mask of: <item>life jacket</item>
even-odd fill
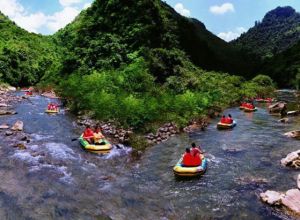
[[[202,162],[200,155],[199,153],[198,155],[194,156],[193,161],[194,166],[200,166]]]
[[[191,153],[185,153],[183,157],[182,164],[182,165],[187,166],[194,166],[195,162],[194,164],[194,158]]]
[[[224,124],[228,123],[226,122],[226,118],[224,118],[222,117],[220,122]]]
[[[199,148],[196,147],[191,149],[191,153],[195,158],[195,156],[200,154],[201,152]]]
[[[233,119],[229,117],[227,119],[229,124],[232,124],[233,123]]]
[[[95,137],[94,136],[94,131],[93,133],[92,129],[89,128],[85,130],[83,134],[83,138],[87,139]]]

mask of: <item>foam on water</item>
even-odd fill
[[[35,140],[37,141],[49,139],[53,137],[52,135],[47,135],[35,134],[31,134],[31,137]]]
[[[74,182],[74,177],[73,179],[72,174],[70,171],[69,173],[67,167],[63,166],[59,166],[61,167],[56,167],[56,169],[59,173],[63,174],[63,176],[59,178],[59,180],[65,183],[70,184]]]
[[[46,143],[45,146],[45,150],[46,148],[49,154],[50,154],[53,159],[59,159],[64,160],[69,159],[74,160],[79,158],[77,157],[73,150],[66,145],[61,143]]]
[[[113,146],[113,148],[110,152],[109,154],[105,155],[105,159],[111,159],[113,158],[122,156],[127,155],[132,151],[132,148],[121,145],[116,145],[118,146]]]
[[[24,151],[18,151],[14,153],[11,157],[15,159],[23,161],[31,165],[37,165],[39,164],[39,160],[41,157],[40,155],[34,156],[29,153],[30,152]]]

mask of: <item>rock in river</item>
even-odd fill
[[[261,193],[260,195],[260,199],[261,197],[262,201],[267,203],[270,205],[277,205],[286,207],[286,208],[294,213],[294,214],[299,215],[300,215],[300,190],[298,189],[291,189],[286,192],[287,193],[282,193],[274,191],[271,191],[269,190],[264,193]]]
[[[300,190],[298,189],[290,189],[292,190],[288,190],[281,200],[282,201],[282,205],[286,206],[289,209],[297,214],[300,214]]]
[[[19,143],[13,146],[14,147],[15,147],[21,150],[23,150],[27,149],[25,145],[21,143]]]
[[[268,190],[264,193],[261,193],[260,196],[263,202],[267,203],[271,205],[277,205],[281,204],[281,200],[283,196],[283,194],[275,191]]]
[[[6,124],[2,124],[1,126],[0,124],[0,129],[8,129],[9,127],[10,126]]]
[[[300,130],[296,130],[292,131],[289,132],[283,134],[288,137],[293,138],[299,139],[300,137]]]
[[[2,110],[0,110],[0,111],[0,115],[11,115],[18,114],[14,111]]]
[[[17,121],[13,126],[11,129],[11,130],[18,131],[22,131],[23,129],[24,123],[21,121]]]
[[[13,134],[13,132],[11,131],[6,131],[5,135],[8,136],[14,135]]]
[[[300,167],[300,150],[296,151],[295,151],[287,155],[285,159],[284,157],[281,161],[281,164],[284,166],[288,166],[298,168]]]

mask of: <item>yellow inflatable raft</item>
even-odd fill
[[[54,114],[59,113],[59,108],[56,109],[58,110],[48,110],[47,108],[45,112],[49,114]]]
[[[200,165],[196,167],[186,167],[182,166],[182,163],[183,155],[177,163],[173,168],[173,171],[176,176],[185,177],[192,177],[199,176],[204,174],[207,168],[207,159],[201,154],[202,161],[201,165]]]
[[[101,144],[90,144],[83,138],[83,134],[82,134],[79,139],[79,141],[82,147],[86,150],[90,152],[97,153],[105,154],[110,152],[112,148],[112,145],[105,139],[103,139],[103,143]]]

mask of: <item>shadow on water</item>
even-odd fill
[[[231,113],[237,122],[237,126],[233,130],[223,131],[217,131],[216,126],[217,120],[212,121],[206,132],[196,132],[189,135],[183,134],[173,138],[166,142],[152,147],[136,162],[132,162],[129,155],[130,149],[114,149],[111,154],[104,156],[87,153],[79,146],[78,141],[70,141],[75,137],[79,136],[82,128],[77,127],[73,116],[66,113],[51,116],[44,113],[45,106],[52,100],[38,96],[16,106],[19,115],[0,118],[0,123],[6,122],[11,124],[18,119],[24,121],[26,132],[30,134],[31,142],[23,152],[5,145],[5,139],[1,145],[0,152],[0,215],[8,219],[101,219],[109,217],[113,219],[290,219],[280,212],[261,203],[258,197],[259,193],[267,189],[286,190],[295,186],[295,179],[296,172],[280,166],[280,159],[293,150],[299,149],[300,145],[298,141],[286,138],[282,134],[300,125],[300,120],[296,119],[290,124],[279,124],[276,117],[269,116],[263,105],[254,113],[244,113],[236,108],[228,109],[225,114]],[[192,142],[200,143],[208,159],[208,169],[203,176],[190,179],[179,179],[174,176],[172,169],[186,148]]]

